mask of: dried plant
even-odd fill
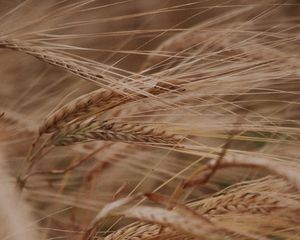
[[[96,140],[111,141],[115,142],[142,143],[155,143],[172,144],[176,144],[180,139],[171,134],[167,133],[163,130],[156,129],[150,126],[138,124],[122,122],[116,122],[110,121],[100,122],[97,118],[93,118],[82,122],[73,124],[64,128],[53,134],[53,135],[48,142],[56,146],[62,146],[69,145],[74,143],[78,143]]]
[[[163,240],[229,239],[290,240],[300,239],[300,194],[299,159],[300,119],[299,102],[300,86],[299,15],[300,4],[295,0],[240,1],[204,1],[186,0],[160,1],[156,0],[104,1],[83,0],[67,1],[0,1],[0,67],[1,77],[0,100],[0,163],[2,171],[0,189],[0,239],[55,239],[112,240],[116,239]]]
[[[71,121],[73,122],[77,119],[82,121],[92,115],[100,114],[113,108],[120,105],[127,103],[131,101],[136,101],[142,98],[145,98],[145,96],[136,94],[127,96],[119,94],[110,90],[100,89],[87,94],[83,95],[62,107],[49,116],[39,129],[39,134],[48,133],[54,132],[55,130]],[[147,91],[151,94],[159,94],[177,88],[177,85],[170,83],[159,83],[155,86]]]

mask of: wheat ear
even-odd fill
[[[71,121],[89,114],[90,113],[96,113],[94,112],[100,113],[116,106],[125,101],[129,98],[121,95],[121,94],[114,92],[110,90],[103,89],[99,89],[92,92],[88,94],[83,95],[60,108],[48,117],[39,128],[39,134],[41,135],[45,133],[50,133],[55,131],[59,128]]]
[[[235,193],[231,193],[219,196],[206,199],[199,202],[201,204],[197,208],[202,214],[209,215],[216,215],[229,213],[233,213],[268,214],[273,211],[284,209],[290,206],[291,207],[297,206],[298,202],[290,199],[281,198],[276,195],[271,195],[266,193],[252,192],[237,192]]]
[[[48,117],[39,128],[39,134],[50,133],[55,131],[69,122],[73,122],[79,119],[87,118],[94,114],[99,114],[104,112],[117,106],[141,99],[147,96],[140,94],[127,94],[129,95],[122,94],[106,89],[99,89],[89,93],[81,96],[75,99],[69,103],[60,108]],[[147,90],[147,92],[153,95],[157,95],[172,90],[179,90],[180,84],[174,80],[167,82],[159,82],[153,87]]]
[[[50,139],[50,143],[57,146],[64,146],[69,145],[80,142],[86,142],[96,140],[111,141],[115,142],[138,143],[160,143],[169,145],[170,144],[172,145],[177,143],[180,139],[180,137],[176,136],[158,128],[154,128],[150,126],[133,123],[113,122],[99,122],[96,117],[82,122],[69,125],[55,133],[53,135]]]
[[[11,40],[4,39],[0,39],[0,47],[12,49],[17,51],[22,52],[35,57],[40,60],[49,64],[60,68],[72,74],[91,82],[99,84],[105,79],[103,75],[99,74],[100,73],[89,68],[77,63],[76,60],[68,56],[63,55],[58,52],[51,51],[45,48],[39,46],[35,46],[29,43],[25,43],[20,40],[16,39],[9,39]]]

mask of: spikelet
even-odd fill
[[[141,224],[135,224],[119,230],[111,234],[104,238],[105,240],[130,239],[142,240],[149,239],[149,240],[155,238],[153,237],[158,237],[166,232],[166,228],[162,228],[160,225],[150,224],[143,224],[139,223]]]

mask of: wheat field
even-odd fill
[[[0,238],[4,240],[115,240],[119,239],[146,240],[298,240],[300,236],[300,0],[165,0],[46,0],[0,0],[0,197]]]

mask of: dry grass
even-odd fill
[[[163,240],[225,239],[294,240],[300,238],[300,163],[299,159],[300,119],[300,73],[299,28],[300,4],[297,0],[283,1],[279,0],[255,1],[157,1],[136,0],[128,1],[55,1],[26,0],[22,1],[0,1],[0,67],[1,77],[0,102],[0,164],[2,171],[0,193],[0,239],[78,239],[89,240],[104,239]]]

